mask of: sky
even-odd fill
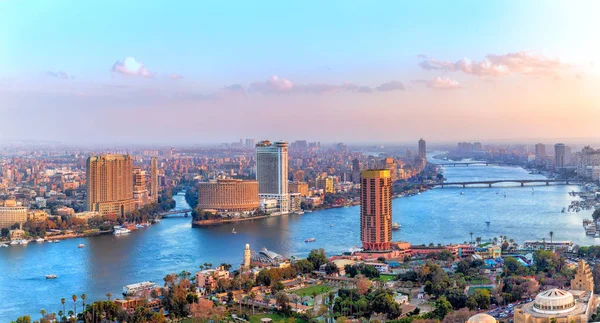
[[[535,140],[545,138],[596,138],[600,114],[600,44],[598,40],[600,1],[156,1],[50,1],[0,0],[0,116],[0,139],[49,140],[73,143],[136,143],[140,144],[211,143],[235,141],[241,138],[359,142],[402,142],[426,138],[429,142],[465,140]]]

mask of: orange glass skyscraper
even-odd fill
[[[390,171],[386,169],[380,170],[366,170],[361,173],[361,240],[364,251],[385,251],[390,250],[390,244],[392,237],[391,183],[391,176]]]

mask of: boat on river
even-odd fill
[[[399,230],[401,226],[397,222],[393,222],[392,226],[392,230]]]
[[[45,241],[45,239],[41,238],[39,238],[35,240],[36,242],[41,243]]]
[[[118,226],[114,226],[113,229],[114,230],[113,233],[115,235],[123,235],[128,234],[132,231],[124,227]]]
[[[57,277],[57,275],[55,274],[48,274],[44,277],[47,279],[56,279]]]
[[[19,244],[19,241],[17,240],[12,240],[10,243],[10,245],[15,245]]]
[[[0,243],[0,247],[4,248],[8,247],[8,245],[4,243],[2,243],[1,245]]]
[[[236,230],[235,229],[234,227],[232,230],[232,234],[237,234]]]
[[[78,244],[78,248],[83,248],[86,246],[83,244]]]
[[[306,243],[315,242],[316,240],[316,238],[309,238],[305,240]]]

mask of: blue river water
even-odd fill
[[[359,232],[359,207],[348,207],[204,228],[191,228],[190,218],[169,218],[156,225],[118,237],[110,235],[67,240],[57,244],[37,243],[0,249],[0,322],[8,322],[26,313],[39,320],[39,311],[57,312],[63,308],[59,300],[64,297],[72,309],[71,295],[87,294],[87,302],[105,298],[107,292],[119,297],[123,285],[149,280],[162,284],[162,279],[166,274],[183,270],[196,271],[201,264],[209,262],[215,265],[224,262],[238,266],[241,262],[245,244],[249,243],[254,251],[264,247],[287,256],[306,256],[312,248],[324,248],[328,254],[336,254],[360,245]],[[571,240],[580,245],[594,244],[597,240],[586,236],[582,226],[582,218],[590,217],[591,211],[575,213],[560,213],[574,198],[567,193],[581,188],[573,185],[560,185],[524,187],[508,184],[491,188],[436,188],[415,196],[393,199],[393,220],[401,224],[402,229],[393,233],[394,240],[408,241],[413,244],[446,243],[459,243],[470,239],[470,233],[485,240],[502,234],[519,242],[531,239],[549,238],[549,232],[554,231],[554,240]],[[444,172],[449,181],[497,179],[536,179],[544,176],[530,174],[522,168],[493,166],[445,167]],[[175,196],[178,210],[188,207],[182,194]],[[54,280],[46,280],[45,275],[52,273],[59,277]],[[304,243],[305,238],[316,237],[315,243]],[[81,243],[85,244],[85,248],[76,248]],[[234,227],[239,234],[231,233]]]

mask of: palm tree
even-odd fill
[[[77,313],[76,308],[77,295],[72,295],[72,297],[74,304],[74,312]]]
[[[61,302],[63,307],[63,311],[61,312],[65,313],[66,312],[65,309],[65,304],[66,300],[65,298],[61,298]],[[62,315],[58,315],[61,316],[62,318]]]
[[[44,318],[46,314],[46,312],[43,308],[40,312],[42,320],[43,318],[44,320]]]
[[[254,316],[254,301],[256,297],[256,296],[255,292],[251,292],[249,298],[250,296],[250,298],[252,301],[252,310]]]
[[[108,301],[110,301],[110,299],[112,296],[112,295],[110,292],[106,294]]]
[[[472,244],[473,240],[473,232],[470,232],[470,244]]]
[[[69,310],[68,313],[69,317],[72,317],[74,314],[75,313],[71,310]]]
[[[64,312],[60,310],[59,310],[58,315],[60,321],[62,321],[62,316],[63,318]]]
[[[82,310],[85,310],[85,300],[87,296],[85,295],[87,294],[83,294],[81,295],[82,303]]]
[[[480,245],[482,240],[482,238],[480,237],[476,237],[477,246],[478,245]]]

